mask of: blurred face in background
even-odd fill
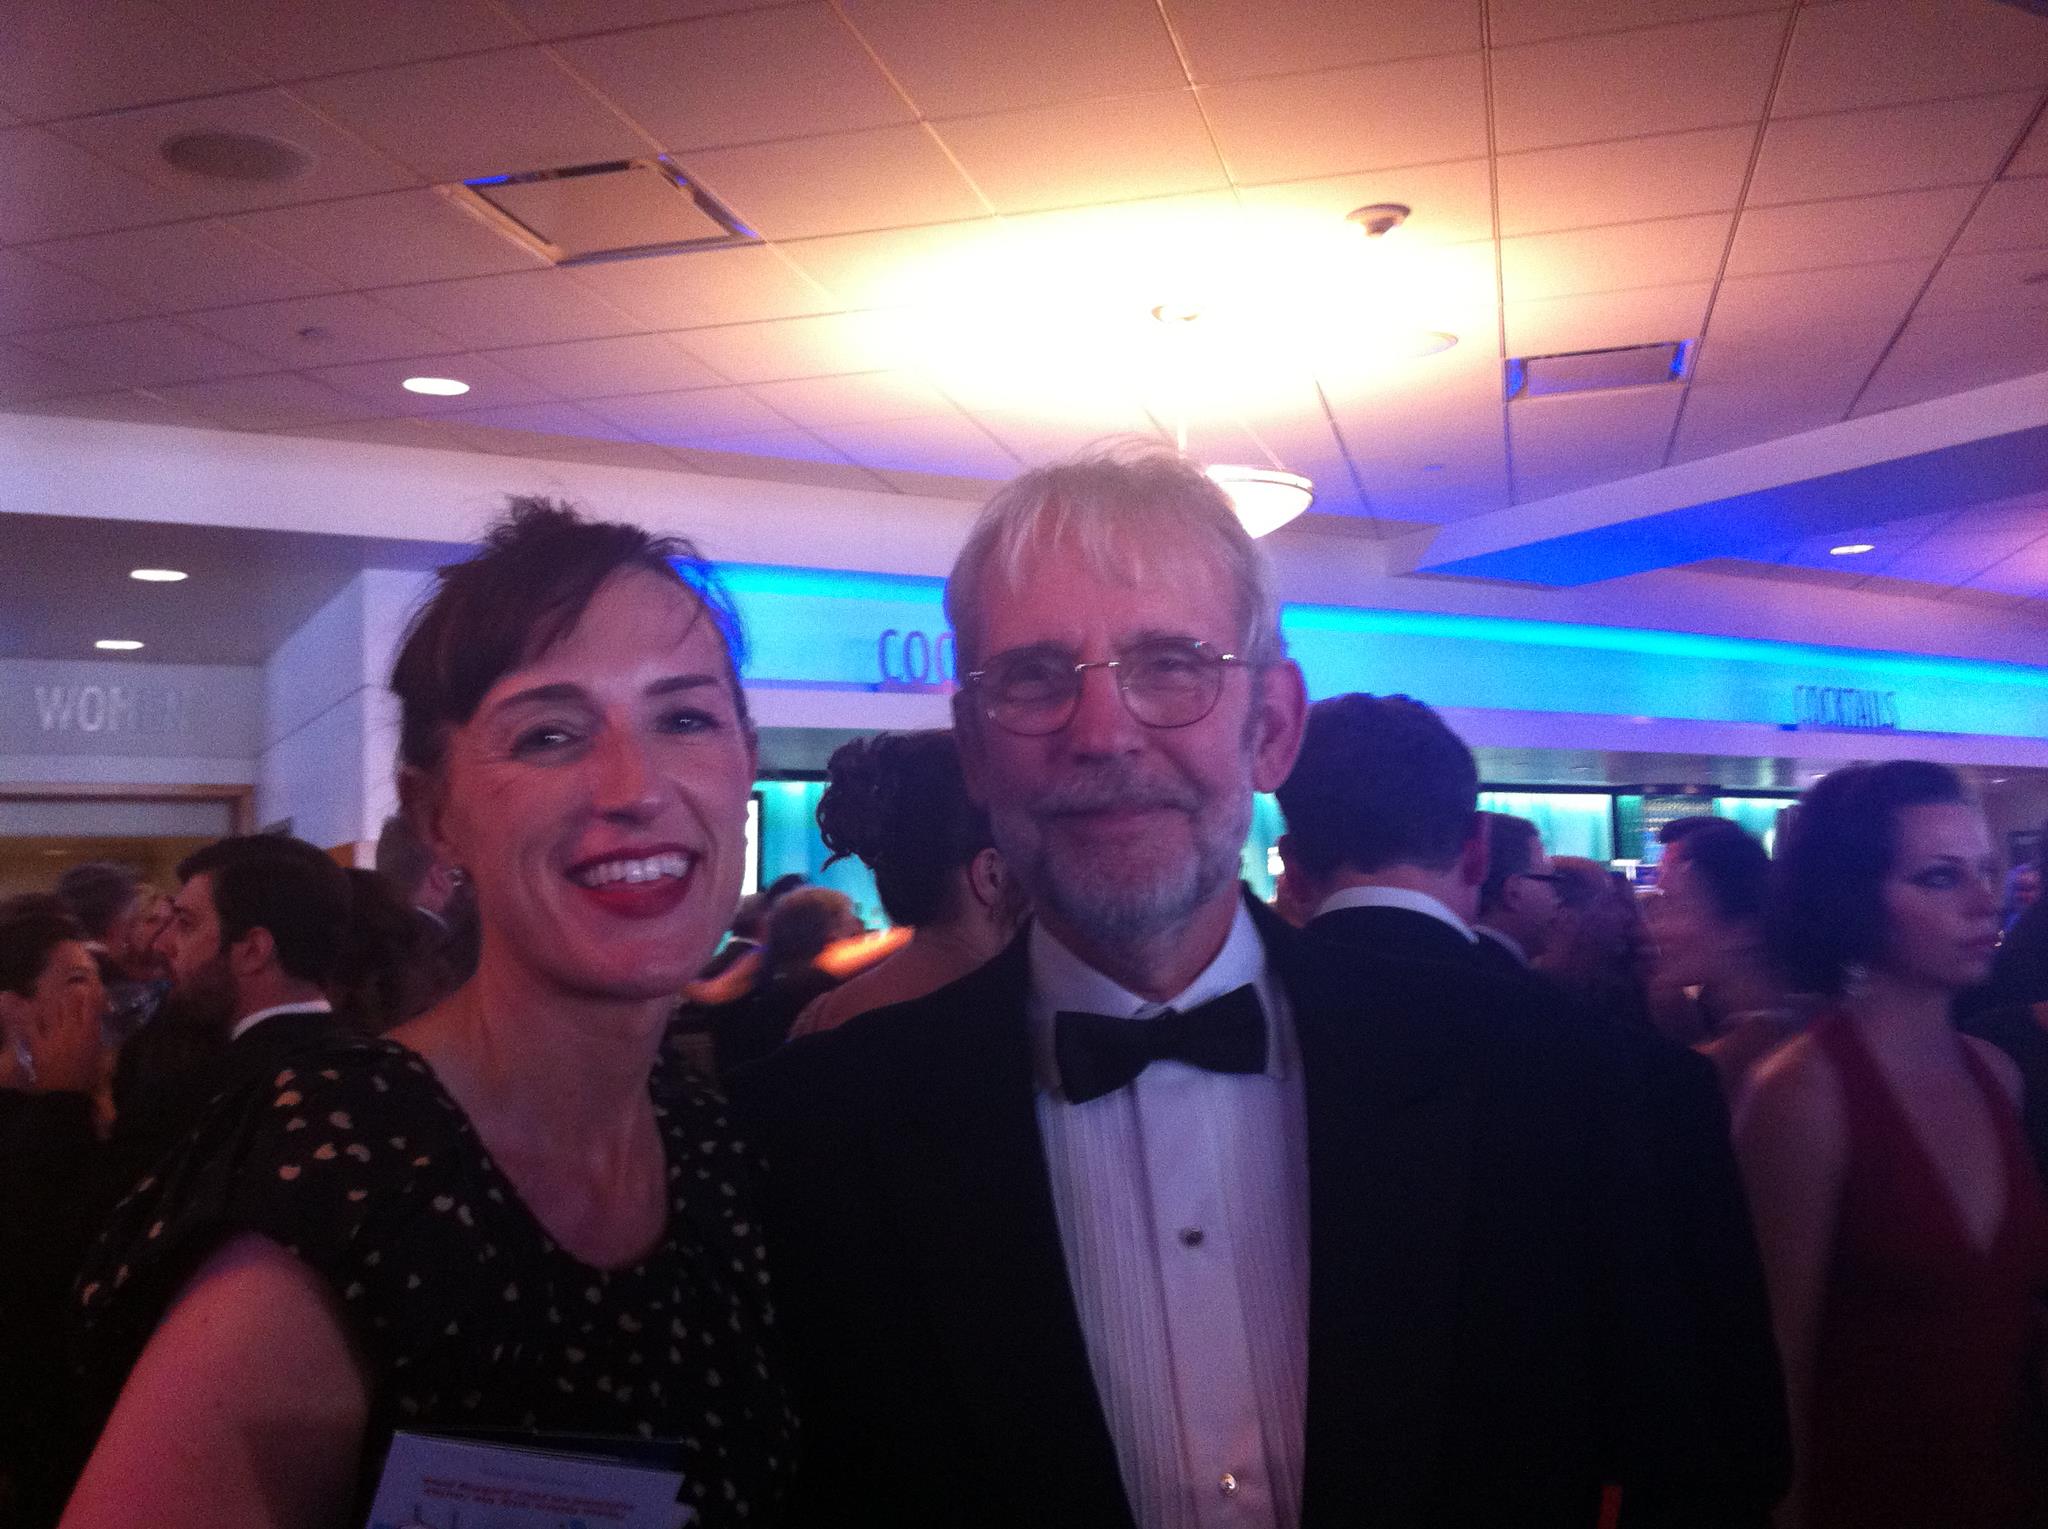
[[[1982,982],[1989,974],[1997,943],[1999,864],[1983,815],[1975,807],[1959,803],[1905,807],[1894,822],[1893,865],[1879,888],[1886,922],[1884,947],[1875,964],[1899,981],[1918,986],[1957,990]]]
[[[226,1021],[235,1008],[235,984],[222,938],[222,927],[214,900],[211,875],[203,873],[188,878],[170,904],[170,916],[156,940],[156,950],[172,983],[171,991],[181,1013],[203,1020]]]
[[[1706,886],[1685,857],[1683,842],[1668,846],[1658,866],[1656,892],[1645,901],[1644,911],[1655,953],[1655,969],[1658,982],[1674,986],[1692,986],[1708,982],[1713,953],[1725,935]]]

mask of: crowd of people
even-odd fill
[[[1838,768],[1799,800],[1775,846],[1706,814],[1665,825],[1654,890],[1548,849],[1535,823],[1481,810],[1474,755],[1430,707],[1400,694],[1309,699],[1281,640],[1271,571],[1213,483],[1171,452],[1118,448],[1026,474],[995,496],[966,540],[945,593],[962,672],[951,729],[858,739],[835,752],[817,816],[826,848],[870,867],[891,932],[868,934],[840,892],[786,881],[739,900],[755,753],[736,612],[688,543],[520,500],[468,561],[445,569],[396,659],[402,805],[367,871],[285,836],[230,837],[189,856],[169,889],[93,864],[0,909],[0,1522],[32,1526],[360,1524],[394,1433],[482,1437],[664,1464],[701,1525],[1355,1525],[1998,1529],[2048,1522],[2048,1443],[2038,1336],[2048,1288],[2048,911],[2006,867],[1956,773],[1914,760]],[[1287,825],[1271,907],[1237,880],[1255,792],[1276,792]]]

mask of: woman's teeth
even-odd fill
[[[666,852],[640,858],[621,857],[586,866],[571,873],[571,879],[585,888],[595,888],[619,883],[646,883],[667,877],[680,878],[688,874],[693,857],[681,852]]]

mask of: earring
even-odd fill
[[[1859,961],[1844,964],[1841,981],[1842,995],[1845,1000],[1852,1002],[1859,1000],[1867,993],[1871,973],[1867,964]]]

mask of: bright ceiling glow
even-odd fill
[[[129,577],[134,580],[155,583],[173,583],[185,581],[190,576],[182,571],[170,569],[148,568],[139,568],[130,571]]]
[[[1837,546],[1830,549],[1830,555],[1837,556],[1847,556],[1863,554],[1874,550],[1874,544],[1857,543]]]
[[[470,385],[456,379],[420,376],[407,378],[402,383],[403,388],[414,393],[432,396],[459,396],[470,392]]]
[[[100,639],[95,642],[94,648],[105,651],[117,651],[122,652],[139,650],[144,647],[143,641],[128,639]]]
[[[1309,478],[1280,470],[1233,466],[1210,466],[1204,471],[1223,488],[1246,531],[1255,538],[1265,536],[1304,513],[1314,501],[1314,485]]]
[[[1339,397],[1402,389],[1416,360],[1470,336],[1497,334],[1497,290],[1490,247],[1436,246],[1412,239],[1363,240],[1337,207],[1198,195],[1002,219],[940,236],[834,274],[833,287],[869,310],[834,323],[829,333],[848,372],[890,367],[926,379],[962,407],[989,418],[999,437],[1009,416],[1022,434],[1077,446],[1107,433],[1185,422],[1196,456],[1210,455],[1227,437],[1230,455],[1285,460],[1289,435],[1325,416],[1317,388]],[[1154,310],[1200,314],[1198,323],[1162,324]]]

